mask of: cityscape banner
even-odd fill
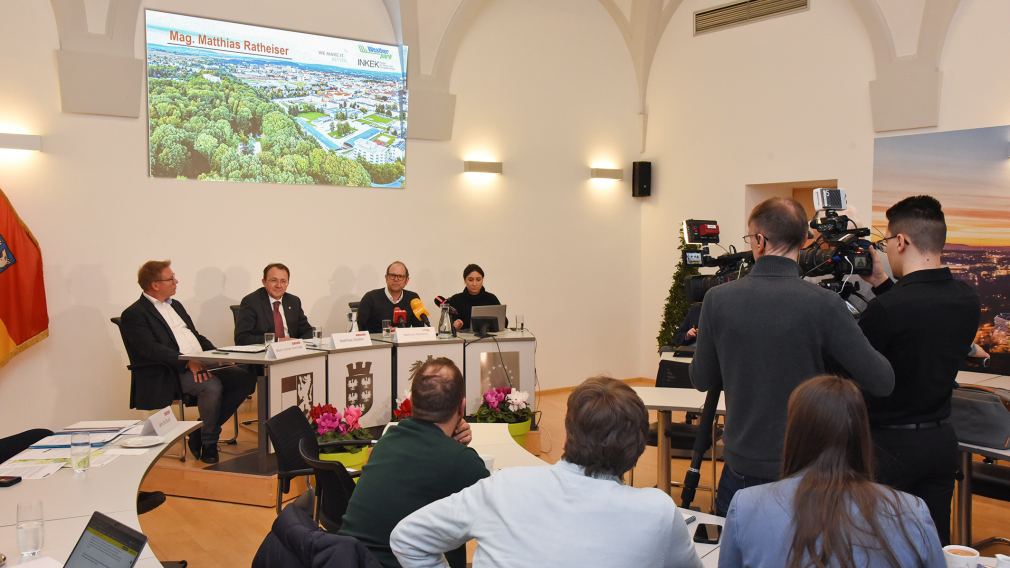
[[[145,10],[146,28],[149,136],[149,176],[221,181],[403,188],[405,184],[407,110],[406,47],[331,37],[156,11]]]
[[[907,196],[926,194],[934,197],[942,203],[948,230],[947,240],[942,259],[956,277],[974,286],[979,293],[982,305],[982,319],[975,340],[991,357],[989,369],[995,373],[1010,374],[1010,161],[1008,157],[1009,125],[977,129],[877,138],[875,144],[873,206],[873,224],[882,234],[887,225],[885,210]]]

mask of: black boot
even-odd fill
[[[200,458],[204,463],[211,464],[216,464],[219,460],[219,456],[218,449],[216,444],[211,444],[207,445],[204,445],[202,449],[202,457]]]
[[[201,430],[198,429],[190,433],[188,440],[188,446],[195,459],[200,459],[202,454],[203,445],[202,441]]]

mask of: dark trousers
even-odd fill
[[[929,429],[896,429],[874,428],[872,432],[875,449],[876,471],[876,481],[920,498],[925,502],[937,531],[942,546],[950,545],[950,510],[958,464],[957,439],[950,423]]]
[[[199,383],[195,382],[192,373],[188,370],[179,377],[184,393],[197,397],[197,404],[203,425],[201,431],[202,445],[216,445],[219,439],[223,424],[229,420],[244,400],[256,390],[256,377],[243,368],[238,366],[219,369],[213,372],[210,379]]]
[[[724,464],[722,474],[719,481],[716,500],[716,515],[726,517],[731,501],[736,492],[745,488],[761,485],[773,482],[778,480],[754,477],[740,474],[734,471],[728,464]]]

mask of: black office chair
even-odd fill
[[[143,368],[160,367],[169,369],[173,372],[177,372],[174,368],[164,363],[137,363],[134,356],[132,347],[128,337],[123,331],[120,317],[113,317],[109,319],[118,329],[127,354],[129,363],[126,368],[132,372]],[[181,384],[177,383],[175,392],[172,403],[178,405],[178,412],[181,421],[185,421],[185,407],[195,407],[197,402],[195,397],[185,395],[182,391]],[[185,462],[187,455],[188,447],[184,439],[180,440],[182,449],[181,453],[176,456],[180,461]],[[154,410],[152,409],[141,409],[144,410]]]
[[[278,467],[276,511],[280,514],[283,494],[289,492],[291,480],[297,477],[312,475],[314,471],[302,458],[299,448],[299,442],[305,438],[314,439],[315,435],[310,424],[301,410],[295,406],[291,406],[275,416],[270,418],[266,423],[267,435],[274,448]]]
[[[673,422],[667,432],[671,446],[671,458],[676,459],[692,459],[693,449],[698,430],[698,414],[688,412],[685,417],[685,422]],[[688,366],[682,363],[665,360],[661,360],[658,368],[655,386],[661,388],[694,388],[690,380]],[[652,422],[646,442],[648,446],[658,446],[658,423]],[[715,424],[715,441],[721,440],[723,427]],[[629,473],[629,486],[634,484],[634,468]],[[721,459],[722,452],[720,448],[716,448],[716,458]],[[679,487],[682,483],[674,481],[671,485]],[[711,448],[704,456],[711,457]],[[698,487],[705,490],[709,488]]]
[[[972,461],[972,470],[971,491],[973,495],[978,495],[994,499],[1010,502],[1010,466],[1003,466],[995,462],[991,463]],[[1000,537],[990,537],[972,545],[977,550],[996,545],[1010,546],[1010,538]]]
[[[381,568],[381,565],[365,545],[352,537],[325,533],[311,517],[311,502],[307,510],[299,506],[300,497],[296,502],[286,507],[273,523],[270,533],[265,537],[252,562],[252,568],[270,568],[280,566],[295,568],[343,568],[347,567],[370,568]]]
[[[241,305],[230,305],[229,308],[231,310],[233,318],[233,324],[237,327],[238,317],[241,309]],[[250,419],[239,422],[236,414],[236,439],[238,432],[238,425],[247,426],[258,423],[258,419]],[[251,400],[253,396],[249,395],[246,400]],[[261,372],[253,374],[262,374]],[[251,428],[250,428],[250,430],[256,430]]]
[[[38,441],[53,434],[53,431],[46,429],[31,429],[8,437],[0,438],[0,463],[5,462]]]
[[[129,339],[123,331],[121,323],[121,317],[113,317],[109,320],[117,326],[128,357],[127,369],[132,372],[141,368],[160,367],[168,369],[172,372],[177,373],[175,368],[165,363],[136,363]],[[185,412],[186,407],[197,407],[197,397],[185,394],[182,389],[181,384],[177,382],[175,394],[173,396],[173,404],[178,404],[178,413],[181,421],[186,421]],[[233,445],[237,443],[238,427],[237,413],[234,422],[234,437],[222,440],[218,443]],[[176,456],[180,461],[185,462],[189,446],[181,439],[182,452]],[[158,410],[156,409],[140,409],[144,410]]]
[[[355,486],[352,476],[341,462],[333,461],[325,461],[318,459],[320,448],[359,447],[372,445],[374,440],[357,440],[337,441],[318,444],[314,436],[299,440],[299,450],[302,458],[313,470],[315,478],[316,500],[316,517],[320,524],[329,532],[338,532],[342,524],[342,520]]]

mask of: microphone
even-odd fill
[[[393,311],[393,316],[392,322],[394,327],[402,327],[406,325],[407,321],[407,314],[406,310],[396,307],[395,307]]]
[[[421,321],[425,326],[430,327],[430,323],[429,314],[422,301],[420,298],[415,298],[410,301],[410,306],[415,317]]]
[[[449,304],[447,299],[443,296],[439,295],[434,298],[434,304],[440,308],[447,309],[450,315],[455,317],[459,315],[458,310],[450,304]]]

